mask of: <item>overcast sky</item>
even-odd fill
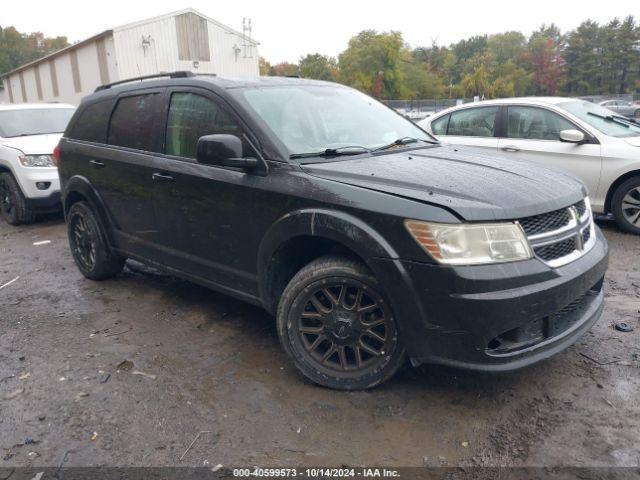
[[[300,0],[216,0],[99,0],[65,0],[58,2],[38,0],[4,0],[0,22],[1,27],[12,25],[22,32],[42,31],[47,36],[66,35],[71,42],[82,40],[109,28],[190,7],[237,30],[242,30],[242,17],[251,17],[253,25],[253,37],[261,43],[260,54],[273,63],[284,61],[296,61],[303,55],[316,52],[336,56],[345,48],[350,37],[364,29],[399,30],[411,46],[428,45],[434,40],[439,44],[445,45],[476,34],[487,34],[516,30],[528,34],[544,23],[556,23],[563,32],[575,27],[588,18],[604,24],[616,16],[621,18],[631,14],[640,17],[640,0],[511,0],[501,1],[489,0],[423,1],[393,0],[389,1],[319,0],[311,2]]]

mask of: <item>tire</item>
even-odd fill
[[[106,241],[105,236],[95,215],[88,203],[81,201],[72,205],[67,215],[67,232],[72,255],[77,266],[85,277],[94,280],[103,280],[114,276],[121,272],[124,266],[125,259],[111,251]]]
[[[0,175],[0,214],[5,221],[11,225],[17,225],[30,223],[35,220],[35,213],[28,207],[27,202],[18,184],[12,174],[5,172]]]
[[[401,341],[391,307],[379,283],[369,270],[359,262],[344,257],[331,255],[317,259],[301,269],[292,279],[284,290],[279,303],[277,315],[277,329],[282,346],[300,372],[314,383],[334,389],[351,390],[372,388],[391,378],[406,361],[406,353]]]
[[[611,209],[617,224],[622,229],[632,234],[640,235],[640,176],[635,176],[622,183],[616,190],[612,198]]]

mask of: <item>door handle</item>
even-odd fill
[[[96,160],[90,160],[89,163],[95,167],[98,168],[102,168],[106,165],[104,163]]]
[[[152,174],[152,179],[153,181],[164,182],[172,182],[175,180],[172,176],[164,174],[158,173],[157,172]]]
[[[517,147],[512,145],[506,145],[508,146],[501,147],[501,150],[509,152],[516,152],[520,151],[520,148]]]

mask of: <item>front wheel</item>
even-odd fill
[[[8,172],[0,174],[0,214],[5,221],[11,225],[17,225],[31,223],[35,218],[35,214],[28,206],[27,201],[14,177]]]
[[[94,213],[87,202],[77,202],[70,207],[67,217],[67,223],[68,237],[72,255],[77,266],[84,276],[93,280],[103,280],[117,275],[123,268],[125,259],[111,251]]]
[[[278,332],[282,345],[300,371],[313,382],[331,388],[348,390],[370,388],[385,381],[393,376],[406,360],[406,355],[392,310],[377,280],[365,266],[356,261],[336,256],[327,256],[314,261],[300,270],[289,283],[280,300],[277,317]]]
[[[612,198],[612,211],[618,225],[627,232],[640,235],[640,176],[635,176],[622,183],[616,190]]]

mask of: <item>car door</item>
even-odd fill
[[[161,148],[163,105],[164,89],[151,89],[123,94],[118,98],[110,118],[107,135],[107,145],[93,148],[91,156],[88,160],[95,179],[93,183],[102,199],[112,221],[114,234],[119,247],[131,254],[154,260],[159,258],[159,233],[156,223],[156,214],[154,205],[157,183],[154,179],[154,173],[162,170],[164,159],[157,155]]]
[[[239,123],[213,94],[203,90],[175,88],[169,91],[166,129],[164,174],[172,179],[163,185],[158,198],[158,207],[166,265],[202,279],[245,292],[257,291],[255,269],[258,235],[253,231],[259,225],[262,209],[255,207],[264,203],[259,185],[267,179],[237,169],[201,164],[196,161],[196,148],[199,137],[211,134],[231,134],[243,138],[244,132]],[[255,156],[255,152],[245,138],[244,143],[244,156]]]
[[[432,121],[432,130],[441,142],[494,152],[497,150],[498,139],[495,137],[498,114],[500,110],[500,106],[479,106],[477,107],[469,107],[451,112],[445,118],[441,117]]]
[[[546,108],[536,106],[508,105],[506,109],[506,116],[504,128],[498,143],[499,150],[504,154],[528,160],[550,167],[567,171],[574,174],[584,182],[591,193],[596,194],[600,178],[602,165],[601,146],[598,141],[585,131],[563,116]],[[581,144],[562,142],[559,135],[561,130],[581,130],[585,134],[586,142]]]

